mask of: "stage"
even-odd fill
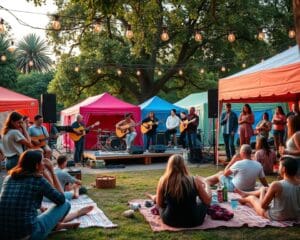
[[[139,159],[143,159],[144,164],[148,165],[152,163],[152,159],[157,158],[166,158],[166,161],[171,155],[176,154],[183,154],[183,149],[168,149],[163,153],[155,153],[145,152],[142,154],[129,154],[128,152],[124,151],[85,151],[84,154],[84,158],[87,158],[93,160],[103,160],[106,162],[110,160],[122,160]]]

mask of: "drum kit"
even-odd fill
[[[97,132],[97,137],[96,150],[109,151],[122,151],[126,149],[126,144],[124,140],[124,139],[119,138],[115,135],[115,131],[112,131],[99,129],[97,130],[93,130],[91,131]]]

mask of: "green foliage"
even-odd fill
[[[48,47],[46,41],[40,39],[40,37],[34,34],[30,34],[26,36],[25,36],[23,40],[19,42],[18,42],[16,54],[17,54],[17,66],[20,71],[24,73],[28,73],[32,71],[39,71],[37,72],[49,71],[52,62],[49,56]],[[32,63],[32,65],[29,64]]]
[[[5,35],[1,34],[0,35],[0,57],[4,55],[7,59],[4,61],[0,59],[0,86],[12,89],[15,87],[16,81],[18,75],[16,67],[15,59],[14,54],[8,51],[8,49],[10,45],[9,41]]]
[[[43,94],[47,93],[47,89],[49,82],[53,79],[54,73],[52,72],[47,72],[43,73],[35,72],[34,71],[28,74],[22,74],[18,76],[16,87],[16,91],[17,91],[25,95],[38,99],[40,99],[41,94]]]

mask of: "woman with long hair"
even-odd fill
[[[241,113],[238,120],[238,124],[240,125],[239,129],[240,141],[240,146],[242,146],[244,144],[250,144],[250,137],[254,135],[254,131],[253,130],[252,125],[254,122],[254,115],[249,104],[245,104]]]
[[[11,112],[8,116],[5,122],[2,130],[3,140],[3,147],[4,153],[7,159],[6,162],[6,169],[9,170],[16,166],[18,162],[19,157],[22,153],[24,150],[24,145],[29,148],[32,147],[28,133],[25,125],[23,121],[23,116],[16,112]]]
[[[276,155],[274,151],[272,150],[271,150],[266,138],[261,136],[257,138],[256,146],[256,150],[254,158],[256,160],[262,164],[265,174],[272,174],[273,172],[273,167],[276,162]]]
[[[42,153],[40,151],[28,150],[21,154],[21,155],[17,166],[10,170],[3,183],[0,195],[0,228],[1,238],[6,239],[45,239],[55,226],[66,216],[70,209],[70,204],[65,201],[65,197],[62,191],[60,191],[50,185],[48,181],[42,176],[45,167],[52,176],[54,180],[54,184],[58,186],[59,184],[51,164],[44,164]],[[37,209],[41,207],[43,197],[46,197],[57,205],[47,210],[38,216]]]
[[[273,124],[273,132],[275,149],[277,152],[277,154],[279,150],[279,146],[283,146],[284,144],[285,127],[286,123],[286,117],[283,110],[281,106],[277,106],[275,113],[273,116],[272,122]],[[279,155],[278,153],[277,155]]]
[[[205,179],[199,176],[194,177],[189,175],[187,168],[181,155],[175,154],[170,157],[165,171],[163,175],[160,179],[157,188],[156,196],[151,197],[156,203],[160,210],[160,215],[164,223],[170,226],[177,227],[193,227],[202,224],[206,215],[207,209],[211,201],[211,190]]]

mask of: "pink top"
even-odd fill
[[[255,154],[254,159],[261,163],[263,167],[264,171],[266,174],[273,173],[273,166],[276,162],[276,155],[274,151],[272,149],[270,152],[268,157],[264,149],[259,149],[261,150],[257,150]]]
[[[254,122],[254,115],[252,114],[245,114],[241,113],[239,117],[239,120],[242,121],[247,121],[247,123],[243,123],[240,125],[246,124],[250,124],[251,126]]]
[[[273,124],[273,128],[274,130],[278,130],[281,131],[285,129],[286,121],[286,116],[281,114],[277,114],[275,113],[272,120]],[[277,121],[281,121],[279,122],[278,123]],[[275,123],[274,120],[276,121],[276,122]]]

